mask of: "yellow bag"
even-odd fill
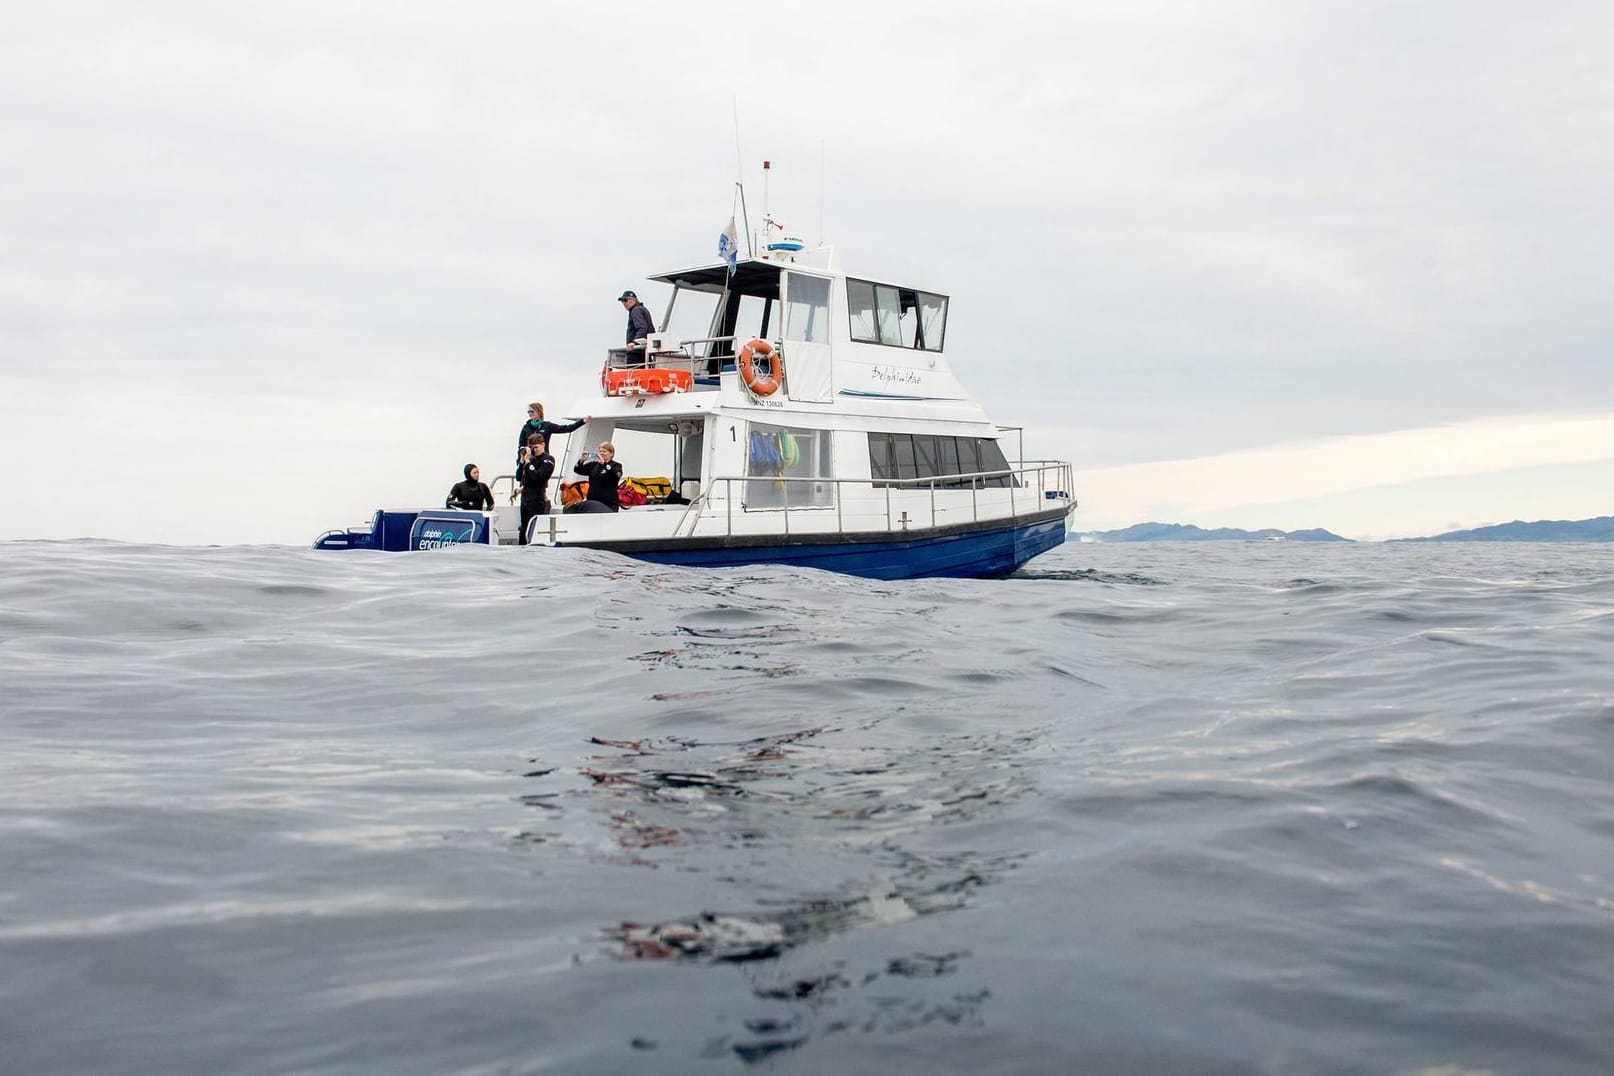
[[[670,481],[664,477],[628,477],[623,480],[624,485],[637,490],[645,496],[647,503],[662,503],[673,490]]]

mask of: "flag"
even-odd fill
[[[732,216],[724,232],[720,234],[718,241],[718,257],[727,263],[729,274],[732,275],[737,270],[738,249],[735,221]]]

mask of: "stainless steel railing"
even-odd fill
[[[735,362],[737,335],[679,339],[673,347],[655,351],[630,350],[625,347],[608,348],[606,366],[610,369],[642,368],[688,370],[696,376],[710,376],[716,373],[711,365]]]
[[[736,534],[735,519],[778,513],[781,518],[780,532],[837,533],[904,530],[994,519],[1013,520],[1052,508],[1075,506],[1072,463],[1062,461],[1026,461],[1006,469],[921,478],[893,479],[764,476],[723,476],[706,481],[672,530],[672,537],[692,537],[702,520],[721,510],[724,537]],[[877,511],[869,512],[857,503],[849,513],[842,491],[847,487],[881,491]],[[513,475],[499,475],[490,483],[499,504],[515,490]],[[784,492],[778,503],[767,503],[773,498],[753,496],[749,486],[769,487],[771,492]],[[550,515],[548,542],[556,542],[558,516]],[[790,491],[804,489],[808,494],[795,504]],[[823,525],[833,512],[834,527]]]
[[[701,518],[722,507],[725,537],[735,534],[735,508],[745,516],[767,513],[781,513],[781,533],[790,535],[793,517],[798,521],[798,530],[816,533],[835,533],[906,530],[917,527],[936,527],[964,521],[966,505],[960,494],[968,491],[967,518],[970,522],[995,519],[1012,520],[1058,507],[1074,506],[1072,464],[1062,461],[1030,461],[1010,469],[921,478],[883,480],[761,476],[723,476],[708,481],[674,531],[674,536],[693,535]],[[787,491],[782,504],[759,503],[746,495],[745,485],[739,498],[734,495],[734,483],[764,484],[785,489],[808,486],[814,494],[829,486],[828,501],[792,505]],[[884,489],[878,513],[855,511],[849,520],[842,489],[847,486]],[[983,516],[983,497],[996,490],[1005,490],[1007,497],[988,496]],[[834,528],[821,525],[831,510],[834,514]],[[803,526],[805,513],[815,525]]]

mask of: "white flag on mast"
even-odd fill
[[[732,275],[737,269],[738,250],[735,220],[732,216],[725,230],[720,234],[718,242],[718,257],[727,263],[729,274]]]

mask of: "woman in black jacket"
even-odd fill
[[[618,495],[618,489],[623,476],[622,466],[614,460],[614,445],[610,442],[602,442],[591,459],[587,452],[574,467],[574,472],[589,477],[587,500],[581,504],[599,504],[602,508],[585,508],[580,505],[573,505],[571,509],[581,511],[618,511],[620,506]]]
[[[529,405],[527,419],[518,436],[518,453],[527,446],[532,435],[536,434],[542,437],[546,445],[551,442],[554,434],[574,432],[589,421],[588,417],[568,423],[558,423],[549,421],[544,418],[544,409],[542,403],[534,402]]]

